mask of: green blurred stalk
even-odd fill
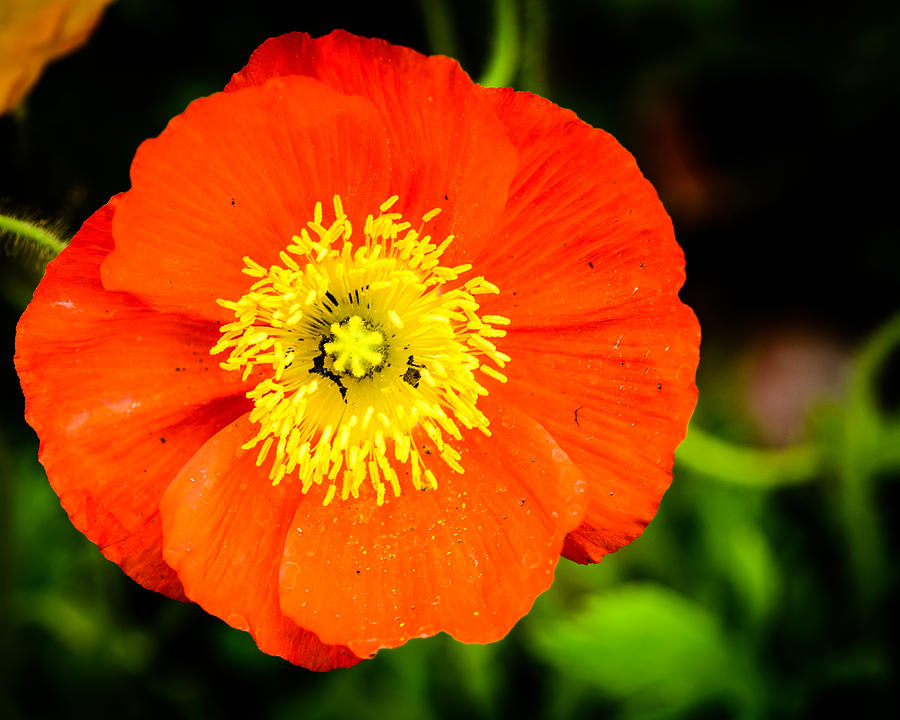
[[[419,0],[429,46],[432,53],[458,58],[454,20],[447,3],[442,0]]]
[[[0,234],[5,233],[32,244],[43,254],[49,254],[52,258],[59,254],[67,244],[48,231],[33,223],[2,214],[0,214]]]
[[[494,0],[494,13],[495,17],[494,34],[489,61],[479,81],[480,85],[487,87],[506,87],[511,86],[517,72],[520,58],[519,37],[519,20],[515,0]]]
[[[549,81],[547,65],[548,43],[548,14],[545,0],[524,0],[524,19],[522,33],[522,52],[521,65],[517,87],[546,97],[549,93]]]
[[[728,442],[692,425],[685,439],[676,452],[676,462],[682,466],[709,477],[731,484],[766,489],[801,484],[813,480],[821,466],[822,457],[813,444],[804,444],[781,449],[764,449],[747,447]]]
[[[876,384],[885,363],[900,344],[900,313],[897,313],[871,337],[858,354],[850,381],[849,396],[838,451],[838,471],[839,483],[834,510],[842,525],[847,543],[848,557],[861,602],[860,610],[865,614],[879,602],[885,588],[887,561],[881,518],[877,505],[877,488],[875,481],[877,473],[900,457],[896,444],[900,437],[896,422],[884,417],[878,405]]]

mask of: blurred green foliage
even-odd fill
[[[900,453],[898,349],[897,243],[893,193],[875,181],[874,164],[897,125],[884,112],[897,98],[899,10],[860,2],[837,13],[764,2],[538,0],[446,3],[439,0],[281,9],[254,3],[195,4],[118,0],[87,48],[51,67],[22,110],[0,121],[0,192],[6,208],[27,206],[74,228],[111,194],[127,187],[127,167],[136,146],[195,96],[219,89],[265,37],[298,28],[319,34],[337,27],[459,57],[474,76],[541,92],[612,132],[634,151],[670,210],[689,261],[685,296],[705,327],[700,405],[658,516],[639,540],[593,567],[560,564],[555,585],[503,642],[488,646],[464,646],[442,635],[387,652],[351,670],[316,675],[260,653],[250,638],[200,611],[139,589],[71,527],[36,460],[38,442],[22,422],[22,404],[11,363],[14,322],[37,278],[33,265],[11,256],[2,266],[4,337],[4,413],[0,442],[0,718],[111,716],[318,718],[714,718],[879,717],[897,714],[897,647],[892,641],[898,592],[896,511]],[[780,431],[771,398],[789,400],[807,384],[793,403],[789,431]],[[842,370],[812,383],[827,353],[837,353]],[[793,359],[785,368],[770,360],[785,347]],[[815,336],[810,355],[790,354]]]
[[[573,705],[587,688],[593,688],[620,704],[620,717],[679,717],[687,711],[715,701],[752,704],[758,694],[758,682],[753,676],[753,668],[744,666],[714,614],[677,593],[657,584],[622,584],[605,592],[589,596],[584,607],[575,614],[547,625],[537,634],[535,645],[538,656],[553,666],[560,675],[560,689],[555,695],[556,711],[562,717],[576,716]],[[574,680],[582,693],[570,693],[566,685]]]

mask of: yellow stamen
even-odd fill
[[[439,260],[454,238],[452,234],[437,244],[422,228],[441,211],[428,211],[418,231],[392,209],[399,199],[395,195],[380,206],[378,216],[367,216],[360,244],[351,244],[352,226],[337,195],[333,200],[335,220],[326,227],[321,203],[317,203],[312,219],[279,255],[281,265],[266,267],[246,257],[244,272],[255,280],[247,293],[237,301],[221,300],[217,302],[234,313],[235,320],[223,326],[212,354],[229,352],[221,367],[259,378],[246,395],[255,403],[249,419],[258,425],[256,434],[243,448],[256,449],[258,466],[271,459],[270,479],[275,484],[296,475],[302,492],[324,485],[323,503],[357,497],[367,481],[379,505],[399,493],[406,476],[415,490],[434,490],[438,483],[427,462],[443,462],[455,472],[464,472],[460,453],[450,442],[462,440],[462,428],[490,434],[488,418],[476,407],[478,397],[489,392],[475,377],[475,369],[494,380],[506,382],[508,377],[484,362],[490,361],[502,369],[510,359],[491,339],[504,337],[509,320],[499,315],[478,316],[476,295],[500,291],[481,276],[460,284],[456,280],[472,266],[441,267]],[[413,433],[419,427],[434,448],[422,454]]]

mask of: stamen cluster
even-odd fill
[[[246,257],[244,272],[257,280],[241,299],[217,301],[235,313],[235,320],[221,328],[222,335],[211,353],[230,352],[222,368],[243,371],[243,378],[262,377],[247,394],[255,406],[249,418],[259,426],[257,434],[243,448],[259,448],[256,465],[262,465],[274,450],[270,478],[274,485],[297,473],[304,493],[317,486],[327,485],[323,500],[327,505],[340,490],[340,498],[357,497],[366,479],[374,490],[379,505],[384,502],[388,485],[396,497],[401,492],[398,470],[407,470],[414,489],[435,489],[437,482],[412,434],[418,427],[426,434],[436,456],[457,472],[463,472],[460,453],[446,439],[462,440],[461,427],[490,434],[488,418],[476,407],[477,399],[489,391],[476,379],[476,370],[503,383],[506,375],[483,361],[488,358],[501,370],[510,359],[490,339],[504,336],[507,317],[478,314],[477,295],[500,291],[481,275],[448,289],[471,265],[444,267],[438,262],[453,240],[452,234],[437,245],[422,230],[440,211],[425,213],[418,231],[391,210],[397,195],[382,204],[378,216],[367,216],[360,245],[351,243],[352,227],[338,196],[333,197],[335,220],[325,227],[321,202],[316,204],[314,218],[279,256],[283,264],[266,268]]]

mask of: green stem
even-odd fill
[[[419,0],[421,10],[431,53],[458,58],[456,37],[452,15],[445,0]]]
[[[877,496],[876,475],[898,455],[894,445],[898,439],[897,427],[885,417],[878,405],[876,384],[884,364],[900,343],[900,312],[872,335],[858,354],[850,382],[849,395],[838,459],[838,492],[835,498],[835,511],[843,526],[846,539],[846,547],[861,602],[860,612],[867,613],[880,601],[885,585],[883,570],[887,562],[887,554]]]
[[[547,97],[549,86],[547,63],[548,29],[549,25],[548,16],[545,0],[525,0],[524,9],[524,20],[522,34],[522,58],[519,81],[516,87]]]
[[[518,69],[519,61],[519,21],[515,0],[495,0],[494,4],[495,24],[494,39],[492,45],[491,56],[479,83],[486,87],[505,87],[511,85]]]
[[[730,443],[693,426],[676,453],[677,464],[712,478],[732,484],[758,488],[774,488],[805,483],[814,479],[821,464],[821,458],[815,446],[806,444],[780,449],[751,448]]]
[[[900,343],[900,313],[897,313],[872,335],[863,347],[858,356],[856,364],[856,369],[851,382],[851,402],[858,401],[861,407],[867,407],[873,410],[877,409],[875,383],[882,366]]]
[[[53,257],[57,255],[66,247],[66,243],[62,241],[50,232],[33,223],[5,215],[0,214],[0,233],[7,233],[30,242],[38,248],[42,253],[46,253]]]

